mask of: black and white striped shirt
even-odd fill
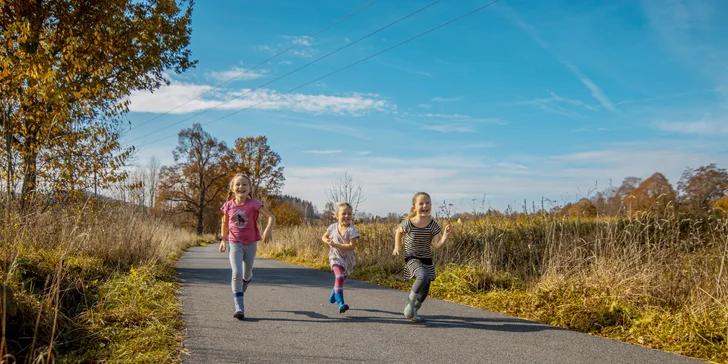
[[[408,218],[402,225],[403,232],[405,233],[404,242],[404,257],[432,258],[432,248],[431,244],[433,237],[437,236],[441,231],[439,224],[433,219],[426,227],[422,228],[415,226]]]

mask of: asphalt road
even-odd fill
[[[406,293],[400,291],[350,279],[346,282],[344,294],[350,310],[342,314],[327,300],[333,284],[333,274],[277,261],[259,258],[255,262],[253,280],[245,295],[245,321],[234,320],[230,280],[231,272],[226,253],[219,253],[217,245],[189,249],[176,264],[182,284],[180,295],[185,326],[184,363],[338,363],[353,362],[402,363],[651,363],[661,364],[702,362],[676,355],[566,330],[428,297],[420,311],[423,323],[412,323],[402,315]]]

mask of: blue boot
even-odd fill
[[[333,304],[334,303],[336,303],[335,292],[333,287],[330,295],[328,299],[329,302]]]
[[[339,313],[343,313],[349,309],[349,306],[346,304],[344,302],[343,292],[337,292],[339,293],[334,293],[335,301],[338,305]]]

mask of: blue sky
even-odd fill
[[[379,0],[340,23],[222,87],[214,87],[356,9],[369,1],[221,1],[195,3],[191,49],[198,67],[181,75],[172,75],[173,85],[151,93],[134,93],[131,97],[131,127],[124,139],[138,147],[140,165],[153,156],[170,165],[179,130],[196,123],[231,146],[237,137],[266,135],[272,148],[281,155],[286,181],[283,192],[306,199],[323,209],[326,188],[346,171],[363,185],[363,210],[375,214],[408,211],[411,197],[419,189],[430,193],[437,204],[446,201],[460,211],[473,210],[473,200],[498,209],[549,199],[561,203],[573,201],[631,176],[646,178],[659,170],[675,185],[683,169],[713,163],[728,168],[728,29],[728,3],[721,0],[673,0],[549,1],[503,0],[457,22],[287,95],[282,93],[388,47],[487,3],[483,1],[443,1],[361,42],[264,87],[252,90],[363,36],[429,3],[425,0]]]

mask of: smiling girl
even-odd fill
[[[416,279],[407,298],[403,314],[414,322],[420,322],[421,320],[417,313],[429,293],[430,284],[436,277],[432,256],[433,248],[438,249],[446,243],[450,233],[450,224],[446,225],[444,234],[440,235],[441,229],[439,225],[430,215],[432,204],[430,196],[425,192],[417,192],[412,199],[412,204],[408,218],[398,226],[395,236],[395,247],[392,255],[399,256],[402,245],[402,241],[404,237],[404,257],[405,263],[404,280]]]
[[[242,174],[236,174],[230,182],[229,187],[228,199],[221,208],[224,215],[222,225],[222,238],[219,248],[220,253],[225,252],[227,243],[229,243],[229,259],[232,270],[232,277],[231,284],[235,308],[234,318],[241,320],[244,318],[244,294],[253,276],[252,271],[257,248],[257,242],[261,240],[266,243],[272,239],[272,230],[276,220],[274,215],[259,201],[250,197],[251,188],[249,178]],[[262,236],[258,228],[257,222],[259,213],[268,218],[267,225]]]
[[[335,215],[338,221],[329,225],[321,240],[329,246],[329,259],[332,270],[335,275],[334,287],[329,298],[330,303],[337,303],[339,311],[341,314],[350,308],[344,301],[343,288],[346,278],[352,274],[355,266],[355,255],[354,250],[360,235],[357,229],[352,225],[353,211],[352,206],[346,202],[338,202]]]

